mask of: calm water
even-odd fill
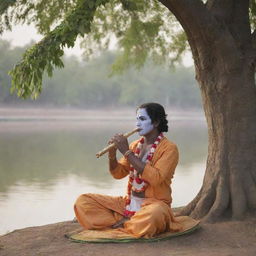
[[[109,175],[106,155],[98,159],[94,155],[105,146],[108,139],[116,132],[126,132],[134,128],[134,122],[127,120],[122,122],[118,121],[107,121],[57,122],[0,122],[0,234],[6,233],[15,229],[31,226],[47,224],[74,218],[73,209],[73,204],[78,195],[82,193],[102,193],[110,195],[125,195],[127,180],[115,180]],[[200,188],[204,174],[207,151],[207,134],[205,121],[178,121],[172,120],[170,130],[166,136],[178,145],[180,153],[180,162],[177,168],[172,187],[173,191],[173,207],[181,206],[189,202],[196,194]],[[137,134],[129,138],[129,142],[138,138]]]

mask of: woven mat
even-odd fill
[[[94,230],[90,230],[76,231],[66,234],[66,237],[70,239],[71,241],[81,243],[118,243],[141,242],[151,242],[165,240],[175,237],[187,234],[192,232],[199,228],[199,224],[200,222],[189,217],[185,216],[175,217],[181,224],[182,222],[183,230],[179,232],[168,232],[162,233],[152,238],[136,238],[117,229]]]

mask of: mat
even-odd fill
[[[188,234],[198,229],[200,222],[189,217],[185,216],[179,216],[181,217],[176,217],[177,221],[182,224],[183,230],[179,232],[168,232],[162,233],[152,238],[136,238],[117,229],[93,230],[86,230],[78,232],[79,231],[72,232],[66,235],[71,241],[79,243],[119,243],[142,242],[153,242],[170,239],[179,236],[183,235]]]

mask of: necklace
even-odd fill
[[[126,204],[124,214],[126,217],[130,217],[134,215],[135,213],[134,211],[130,211],[129,208],[131,201],[132,190],[133,191],[140,193],[138,192],[144,192],[149,184],[144,180],[142,179],[140,175],[136,174],[138,173],[130,163],[130,170],[128,184],[127,189],[127,193]],[[152,145],[147,155],[146,163],[149,163],[152,159],[158,144],[164,136],[161,132]],[[139,156],[143,145],[145,141],[144,137],[142,137],[138,143],[138,144],[135,150],[134,154],[137,158]]]

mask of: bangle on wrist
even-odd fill
[[[123,154],[126,159],[131,153],[134,153],[130,150],[128,150]]]

